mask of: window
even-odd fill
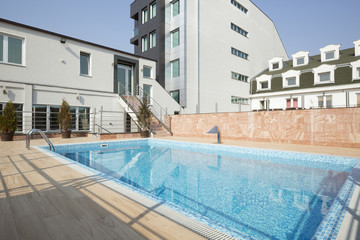
[[[305,57],[300,57],[302,58],[297,58],[296,61],[297,61],[297,65],[301,65],[305,64]]]
[[[156,32],[152,32],[150,35],[150,48],[156,47]]]
[[[179,95],[179,90],[174,90],[176,91],[171,91],[170,94],[173,99],[178,103],[180,103],[180,95],[179,97],[180,93]]]
[[[4,47],[3,46],[4,40],[4,36],[2,35],[0,35],[0,62],[4,61],[3,58],[4,60],[3,55],[4,55],[3,52]]]
[[[324,97],[322,96],[318,96],[318,107],[321,108],[324,106],[323,103]]]
[[[330,51],[332,52],[326,52],[325,54],[325,58],[326,60],[330,60],[335,58],[335,51]]]
[[[90,64],[90,54],[82,52],[80,52],[80,74],[83,75],[87,75],[87,76],[91,74],[89,74]]]
[[[150,6],[150,19],[154,18],[155,16],[156,18],[156,10],[157,6],[156,3],[152,3]]]
[[[152,76],[152,68],[147,66],[144,66],[143,69],[143,77],[146,78],[151,78]]]
[[[247,37],[248,33],[248,32],[236,25],[232,23],[231,24],[231,29],[237,32],[246,37]]]
[[[331,108],[332,106],[332,96],[326,96],[326,108]]]
[[[319,81],[322,82],[329,82],[330,80],[330,72],[326,72],[324,73],[319,73]]]
[[[269,100],[261,100],[260,103],[260,110],[267,110],[269,105]]]
[[[33,106],[32,119],[32,128],[35,129],[41,129],[39,130],[45,131],[48,129],[46,128],[47,122],[47,106],[41,105],[35,105]]]
[[[248,105],[249,103],[249,99],[247,98],[243,98],[235,96],[231,96],[231,103],[236,104],[241,104]]]
[[[180,76],[180,64],[179,59],[172,61],[171,64],[171,74],[172,78],[175,78]]]
[[[90,130],[90,108],[84,107],[79,107],[78,110],[78,120],[77,118],[78,124],[78,130],[82,131],[86,130]]]
[[[296,98],[292,98],[290,99],[286,99],[286,108],[288,109],[293,108],[297,108],[298,106],[298,99]]]
[[[148,40],[147,36],[144,36],[142,39],[142,52],[144,52],[148,50]]]
[[[146,23],[148,20],[148,12],[147,8],[144,8],[142,11],[142,24]]]
[[[287,86],[296,86],[297,85],[296,82],[296,77],[291,77],[286,79],[287,83]]]
[[[268,81],[264,81],[266,82],[261,82],[260,85],[261,89],[268,89],[269,88],[269,84]]]
[[[275,70],[275,69],[279,69],[280,65],[279,67],[279,62],[275,63],[273,63],[272,69]]]
[[[0,62],[8,63],[17,64],[23,65],[23,39],[17,38],[4,35],[0,35]]]
[[[231,72],[231,75],[232,79],[239,80],[239,81],[248,82],[248,76],[243,75],[235,72]]]
[[[360,67],[358,68],[357,69],[357,78],[360,78]]]
[[[235,0],[231,0],[231,3],[239,9],[246,14],[248,11],[246,8],[236,1]]]
[[[241,51],[234,48],[231,48],[231,52],[232,54],[242,58],[246,60],[248,59],[248,54],[245,53]]]
[[[49,115],[50,123],[49,121],[50,125],[50,130],[58,130],[59,128],[58,120],[57,122],[60,106],[50,106],[50,117]]]
[[[172,33],[171,31],[171,36],[172,46],[173,48],[179,46],[180,44],[180,36],[179,29],[174,30]]]
[[[176,0],[171,3],[172,12],[172,16],[174,17],[180,14],[180,7],[179,0]]]

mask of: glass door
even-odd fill
[[[118,89],[118,93],[122,95],[131,95],[132,83],[132,76],[133,74],[132,67],[126,65],[118,64],[117,67],[117,79]]]

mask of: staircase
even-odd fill
[[[141,99],[144,97],[148,98],[150,103],[150,109],[153,115],[152,120],[150,127],[150,131],[157,137],[166,136],[172,136],[171,127],[171,123],[170,116],[166,114],[166,112],[156,101],[146,94],[140,86],[136,86],[137,90],[135,94],[131,94],[129,91],[128,95],[119,94],[119,100],[120,104],[125,108],[125,110],[137,124],[137,118],[136,114],[138,111],[141,104]]]

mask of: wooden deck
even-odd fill
[[[16,141],[12,142],[0,142],[0,240],[15,239],[78,239],[203,239],[202,237],[173,222],[123,195],[102,185],[100,181],[85,176],[71,168],[33,149],[29,151],[25,148],[25,141]],[[43,140],[32,140],[31,145],[44,144]],[[64,142],[60,139],[52,139],[53,143]],[[82,141],[79,139],[73,139],[67,141]]]

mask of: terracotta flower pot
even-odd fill
[[[71,138],[71,130],[67,130],[65,131],[61,131],[61,134],[62,138]]]
[[[1,134],[0,132],[1,136],[1,140],[4,141],[13,141],[14,132],[2,132]]]
[[[150,137],[150,131],[146,130],[147,131],[140,131],[140,134],[142,138],[146,138]]]

